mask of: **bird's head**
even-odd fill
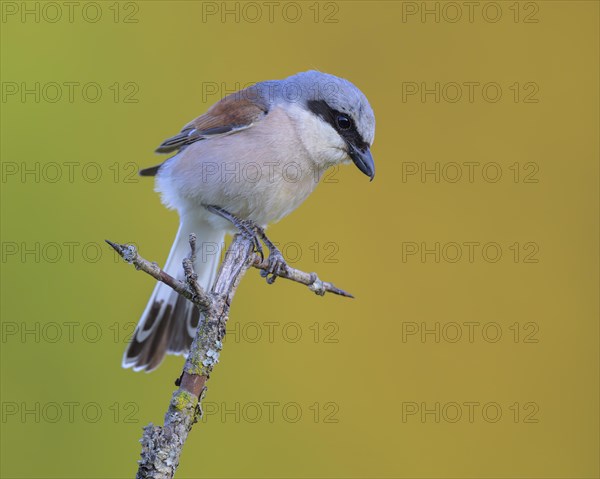
[[[352,83],[336,76],[316,71],[307,71],[292,76],[283,81],[281,93],[284,101],[289,102],[299,120],[299,136],[314,160],[322,166],[329,166],[352,161],[359,169],[372,180],[375,173],[374,161],[370,149],[374,139],[375,127],[374,113],[365,95]]]

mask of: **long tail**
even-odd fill
[[[159,366],[166,354],[182,355],[188,353],[199,322],[199,312],[190,301],[180,296],[164,283],[158,282],[148,303],[137,325],[123,358],[122,365],[125,368],[133,367],[135,371],[145,370],[149,372]],[[182,261],[189,253],[189,234],[193,232],[197,237],[198,252],[194,266],[200,285],[207,290],[211,288],[215,279],[225,234],[223,230],[217,230],[206,222],[196,219],[184,218],[181,223],[177,235],[164,268],[165,272],[178,279],[184,279]]]

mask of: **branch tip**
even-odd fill
[[[122,245],[115,243],[109,240],[105,239],[105,242],[112,247],[115,251],[121,255],[122,255],[122,249],[123,249]]]

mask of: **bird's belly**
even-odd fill
[[[179,211],[181,216],[193,210],[201,214],[204,205],[216,205],[243,219],[248,219],[260,225],[266,225],[280,220],[299,206],[314,189],[321,176],[302,148],[297,145],[265,142],[259,135],[256,147],[243,141],[244,135],[240,133],[215,141],[199,142],[171,159],[162,167],[157,176],[157,190],[161,192],[165,204]]]
[[[281,182],[272,185],[269,189],[258,193],[255,197],[251,198],[245,211],[240,211],[240,214],[245,215],[251,220],[258,224],[266,224],[279,221],[297,208],[308,196],[314,188],[315,183],[309,180],[307,181],[299,182],[293,186]]]
[[[234,184],[229,184],[219,196],[220,205],[238,217],[248,219],[260,225],[265,225],[278,221],[296,209],[308,196],[312,192],[318,181],[311,168],[302,168],[299,162],[281,162],[282,167],[271,166],[270,171],[263,170],[259,181],[255,181],[256,175],[251,179],[242,177],[241,182]]]

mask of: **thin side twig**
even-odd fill
[[[353,295],[337,287],[332,282],[325,282],[319,279],[316,273],[307,273],[286,265],[283,269],[278,272],[276,276],[286,279],[308,286],[310,290],[321,296],[328,292],[338,295],[350,298],[354,298]],[[268,260],[262,258],[258,255],[254,255],[252,266],[260,270],[267,271],[269,267]]]
[[[126,262],[134,265],[137,270],[143,271],[157,280],[166,284],[178,293],[193,302],[193,293],[185,282],[175,279],[160,268],[157,263],[148,261],[139,255],[136,247],[131,244],[120,244],[105,240]]]

